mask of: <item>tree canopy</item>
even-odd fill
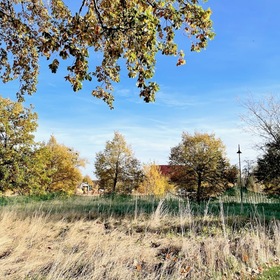
[[[45,184],[42,184],[42,188],[47,192],[62,192],[66,193],[73,194],[78,184],[82,182],[83,177],[78,167],[84,167],[86,161],[80,157],[78,152],[62,144],[59,144],[52,134],[47,144],[42,145],[42,150],[44,155],[43,160],[44,171],[46,172],[45,177],[48,180],[45,180]],[[42,179],[42,173],[41,176]]]
[[[263,155],[257,159],[257,166],[254,174],[259,182],[264,183],[264,191],[270,194],[275,194],[280,195],[280,135],[272,142],[265,144],[265,150]]]
[[[209,196],[214,193],[216,194],[222,190],[224,190],[230,182],[230,178],[231,170],[228,159],[225,156],[225,148],[221,140],[216,138],[214,134],[200,133],[196,133],[193,135],[187,133],[183,133],[181,142],[176,146],[171,149],[170,159],[170,163],[173,167],[174,171],[178,178],[178,183],[192,191],[196,191],[196,198],[199,203],[203,197]]]
[[[104,151],[99,152],[96,154],[95,169],[95,173],[99,181],[99,186],[105,190],[105,192],[110,192],[114,193],[117,192],[130,193],[140,182],[142,171],[141,173],[140,163],[134,156],[131,148],[127,144],[123,135],[118,132],[114,132],[114,137],[111,141],[107,141],[105,147]]]
[[[146,194],[146,195],[150,194],[155,195],[160,195],[160,196],[165,194],[169,191],[174,191],[175,187],[169,180],[169,178],[163,174],[162,173],[159,166],[154,163],[150,163],[152,164],[145,164],[143,167],[144,178],[139,187],[137,190],[140,193]]]
[[[33,108],[24,108],[22,104],[17,102],[13,102],[12,100],[3,98],[0,95],[0,191],[4,191],[8,189],[12,189],[15,191],[21,192],[24,190],[29,189],[33,179],[31,172],[30,172],[33,167],[32,157],[35,144],[33,133],[36,131],[37,125],[37,114],[33,112]]]
[[[79,157],[79,153],[70,148],[58,143],[53,135],[47,144],[43,143],[35,142],[35,132],[37,128],[37,116],[32,107],[25,108],[22,103],[12,101],[7,98],[0,97],[0,192],[11,191],[15,193],[26,194],[37,194],[49,192],[55,192],[74,193],[76,187],[82,180],[82,175],[78,167],[84,166],[85,161]]]
[[[95,79],[97,83],[91,94],[102,99],[113,108],[113,83],[120,81],[120,59],[124,60],[129,78],[136,78],[141,97],[147,102],[153,101],[159,88],[158,84],[150,79],[154,76],[157,52],[166,55],[174,55],[178,57],[177,66],[185,63],[183,50],[179,50],[174,38],[178,30],[182,30],[186,35],[187,40],[191,41],[191,51],[199,51],[207,46],[208,40],[214,37],[211,18],[211,10],[204,8],[203,0],[96,0],[85,0],[75,1],[75,7],[68,8],[67,1],[57,0],[20,0],[3,0],[0,4],[0,60],[0,74],[3,82],[18,79],[21,87],[17,93],[18,100],[23,100],[25,94],[35,93],[39,71],[39,57],[45,57],[50,61],[49,66],[52,73],[56,72],[62,60],[69,59],[65,80],[69,81],[75,91],[81,90],[84,81]],[[90,57],[94,51],[102,56],[102,61],[92,68]]]

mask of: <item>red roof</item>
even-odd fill
[[[164,176],[170,176],[172,173],[172,166],[170,165],[159,165],[159,168],[161,172]]]

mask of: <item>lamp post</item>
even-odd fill
[[[242,183],[241,168],[241,153],[242,153],[240,149],[240,145],[238,143],[238,151],[237,151],[239,159],[239,178],[240,184],[239,182],[240,186],[240,197],[241,207],[241,211],[243,211],[243,190]]]

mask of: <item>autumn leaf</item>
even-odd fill
[[[202,1],[175,1],[171,0],[153,1],[141,1],[101,0],[79,1],[78,10],[71,10],[67,7],[66,2],[61,0],[45,1],[38,0],[26,1],[8,0],[10,1],[1,1],[0,7],[1,27],[0,25],[1,39],[0,59],[2,63],[0,71],[2,81],[6,82],[17,79],[20,81],[20,88],[17,94],[18,100],[24,100],[24,95],[36,93],[39,70],[40,57],[43,56],[49,59],[53,56],[57,57],[49,66],[52,73],[56,73],[58,68],[60,59],[68,61],[67,70],[67,80],[75,91],[82,89],[84,80],[95,82],[92,92],[94,96],[103,100],[113,109],[113,84],[120,81],[120,69],[118,65],[119,59],[124,59],[129,78],[136,78],[140,96],[146,102],[154,102],[159,86],[155,81],[151,81],[155,72],[157,54],[178,56],[177,66],[185,64],[184,58],[178,53],[175,33],[180,29],[187,34],[186,38],[192,42],[191,51],[199,51],[206,48],[208,41],[214,37],[211,18],[211,10],[202,6]],[[101,63],[96,66],[96,71],[89,69],[88,63],[75,63],[79,61],[89,61],[95,63],[93,58],[96,51],[101,57]]]
[[[49,68],[50,68],[52,73],[56,73],[59,65],[59,61],[57,59],[53,59],[55,60],[50,64],[49,63]]]

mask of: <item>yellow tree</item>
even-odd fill
[[[47,177],[46,186],[45,190],[48,192],[63,192],[71,194],[75,192],[77,185],[82,182],[83,177],[79,168],[85,166],[85,160],[81,159],[78,152],[62,144],[58,144],[54,136],[51,136],[50,139],[43,149],[44,149],[45,161],[45,169]]]
[[[171,182],[170,184],[169,178],[161,173],[159,166],[154,163],[150,164],[148,164],[143,166],[143,168],[144,178],[139,187],[137,190],[141,193],[147,194],[158,195],[160,196],[165,194],[166,192],[174,190],[174,186]]]
[[[24,95],[36,92],[36,87],[39,70],[39,57],[43,56],[51,61],[49,68],[55,74],[61,61],[69,58],[70,64],[66,68],[68,72],[65,78],[72,86],[74,91],[81,90],[84,81],[96,80],[97,84],[92,92],[93,96],[103,99],[112,107],[113,99],[113,83],[120,81],[120,68],[119,59],[124,60],[129,78],[136,78],[141,97],[147,102],[153,101],[155,93],[159,88],[158,84],[152,81],[154,74],[157,54],[178,56],[177,66],[185,63],[183,51],[179,50],[174,37],[179,29],[185,34],[184,38],[191,41],[189,47],[191,51],[199,51],[207,46],[208,40],[214,37],[212,25],[210,8],[205,7],[205,0],[113,0],[85,0],[71,1],[71,9],[67,8],[66,1],[60,0],[43,1],[39,0],[3,0],[0,4],[0,16],[1,20],[0,31],[1,40],[0,55],[1,65],[0,69],[2,82],[7,82],[14,79],[20,79],[20,89],[17,94],[19,99],[23,99]],[[90,56],[95,52],[103,56],[100,63],[91,65]]]
[[[227,183],[228,177],[227,170],[230,169],[229,161],[225,156],[225,147],[220,139],[216,138],[214,134],[200,133],[196,132],[194,135],[183,133],[181,142],[176,146],[171,149],[170,159],[170,163],[178,173],[180,177],[179,181],[183,179],[183,185],[188,186],[196,190],[196,196],[197,202],[201,201],[202,197],[207,195],[212,188],[217,193],[225,188],[225,180]]]

